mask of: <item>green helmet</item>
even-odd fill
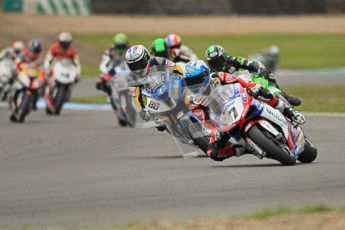
[[[160,57],[169,58],[169,50],[167,44],[164,39],[165,38],[158,38],[154,40],[151,47],[151,51],[154,56]]]
[[[114,46],[114,48],[117,50],[121,53],[123,53],[127,50],[128,46],[128,39],[127,35],[122,33],[120,33],[116,34],[113,38]]]
[[[213,70],[220,71],[224,68],[226,64],[227,56],[228,56],[223,47],[219,45],[210,45],[212,46],[208,47],[205,53],[205,57],[208,63],[208,64]]]

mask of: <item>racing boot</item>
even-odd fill
[[[295,126],[304,124],[306,122],[305,117],[304,115],[297,111],[293,111],[290,107],[286,107],[283,111],[284,116],[285,116],[291,120],[293,125]]]
[[[219,148],[219,143],[210,143],[209,148],[207,152],[207,155],[212,159],[216,161],[222,161],[231,157],[235,155],[235,153],[234,149],[231,145],[227,145],[221,148]]]
[[[283,96],[287,99],[290,104],[290,105],[294,106],[298,106],[301,105],[301,102],[300,98],[291,96],[289,95],[284,92],[283,91]]]
[[[17,121],[16,114],[15,112],[12,112],[10,116],[10,120],[13,122],[16,122]]]

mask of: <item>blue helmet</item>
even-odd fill
[[[197,61],[192,61],[188,62],[185,66],[185,81],[187,86],[193,94],[194,93],[201,93],[205,91],[205,90],[208,86],[210,82],[210,70],[208,66],[206,65],[204,61],[200,60],[195,60]]]
[[[34,54],[39,54],[41,52],[42,48],[42,44],[40,40],[38,39],[33,39],[29,42],[28,49]]]

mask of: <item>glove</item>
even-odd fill
[[[145,109],[144,108],[141,112],[140,110],[140,114],[139,112],[141,119],[142,119],[146,121],[148,121],[152,118],[152,114]]]
[[[247,89],[248,94],[253,97],[256,98],[258,95],[261,89],[262,88],[260,84],[256,84],[254,87],[248,88]]]
[[[267,70],[266,69],[260,68],[258,72],[260,75],[266,79],[267,79],[274,82],[276,81],[274,75],[274,74]]]
[[[98,90],[102,90],[104,85],[104,82],[102,78],[98,78],[97,77],[96,82],[95,88]]]

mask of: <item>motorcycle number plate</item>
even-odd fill
[[[239,120],[244,109],[242,101],[240,97],[238,97],[234,100],[232,100],[227,103],[224,107],[220,116],[219,120],[221,124],[225,124],[227,125],[232,124]]]

